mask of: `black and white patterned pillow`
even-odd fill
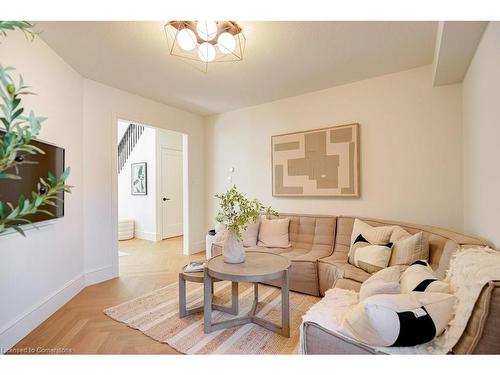
[[[348,255],[348,262],[370,273],[375,273],[387,267],[391,257],[392,247],[393,243],[379,244],[372,244],[361,234],[359,234],[354,241]]]
[[[368,345],[377,346],[413,346],[428,342],[442,333],[453,316],[453,307],[456,299],[452,294],[438,293],[413,293],[409,294],[389,294],[375,295],[367,298],[359,303],[347,313],[339,330],[340,332]]]
[[[420,292],[429,292],[448,293],[450,292],[448,283],[439,280],[436,276],[433,270],[426,260],[420,260],[415,262],[403,272],[400,279],[401,293]]]

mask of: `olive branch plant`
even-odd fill
[[[228,230],[234,232],[241,241],[243,232],[247,227],[250,222],[255,222],[261,214],[276,216],[279,214],[269,206],[264,206],[259,200],[255,199],[251,200],[238,190],[235,184],[225,193],[217,194],[214,196],[220,200],[220,210],[216,217],[216,221],[225,225]]]
[[[37,162],[26,160],[26,156],[31,155],[44,154],[44,151],[30,143],[40,132],[41,124],[47,118],[36,116],[32,110],[26,115],[21,103],[23,96],[32,94],[20,75],[17,86],[11,74],[15,69],[11,67],[5,67],[0,63],[0,108],[2,112],[0,119],[0,183],[4,184],[9,180],[21,179],[18,167],[23,164],[31,164]],[[70,171],[68,166],[58,179],[50,172],[46,179],[40,178],[35,191],[31,191],[31,198],[26,198],[22,193],[17,202],[5,202],[0,200],[0,234],[12,229],[25,236],[24,230],[19,226],[23,224],[30,224],[34,226],[29,219],[29,215],[37,213],[43,213],[50,216],[54,216],[46,207],[51,206],[57,207],[62,201],[58,194],[62,192],[71,193],[71,187],[65,183]],[[31,23],[24,21],[0,21],[0,36],[6,37],[8,31],[18,30],[23,32],[27,38],[33,40],[36,34]]]

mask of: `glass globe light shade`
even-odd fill
[[[229,54],[233,52],[235,50],[236,46],[236,42],[235,37],[231,34],[227,32],[225,32],[220,34],[217,40],[217,45],[219,50],[224,54]]]
[[[215,21],[208,21],[205,20],[201,21],[197,21],[197,26],[196,28],[197,32],[201,39],[206,40],[204,41],[209,41],[216,37],[217,33],[217,25]]]
[[[215,59],[216,53],[215,49],[213,45],[207,42],[204,42],[198,46],[198,55],[200,59],[204,62],[209,62]]]
[[[179,46],[182,50],[189,51],[193,50],[196,46],[197,42],[196,41],[196,37],[195,33],[191,30],[187,28],[184,28],[177,32],[176,39]]]

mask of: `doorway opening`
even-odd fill
[[[125,268],[136,267],[138,263],[143,264],[145,260],[155,256],[167,256],[169,252],[179,256],[187,252],[188,218],[188,190],[187,135],[182,133],[122,119],[117,119],[117,156],[118,214],[119,264]]]

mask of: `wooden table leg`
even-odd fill
[[[182,275],[182,273],[179,273],[179,282],[178,280],[179,286],[179,317],[182,318],[186,316],[187,315],[186,306],[186,282]]]
[[[282,288],[281,286],[282,292],[282,335],[286,337],[290,337],[290,332],[289,313],[290,315],[289,306],[289,284],[288,269],[283,271],[282,284]]]
[[[212,332],[212,323],[211,319],[212,311],[212,296],[213,298],[212,289],[212,279],[209,274],[208,268],[204,268],[204,333],[208,333]]]
[[[239,307],[239,297],[238,292],[239,294],[239,289],[238,282],[232,282],[232,303],[231,310],[232,310],[231,314],[234,315],[238,315]]]

